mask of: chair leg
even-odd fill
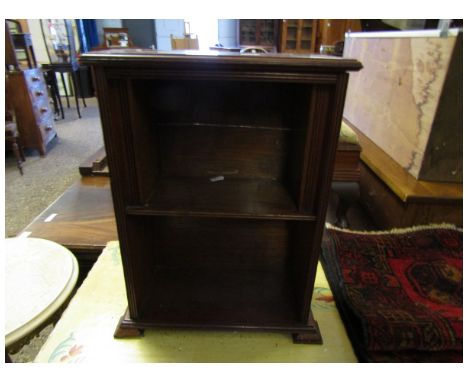
[[[25,162],[25,158],[24,153],[23,146],[22,146],[20,137],[17,137],[16,141],[18,148],[19,154],[22,161],[23,162]]]
[[[17,139],[15,139],[11,141],[12,145],[12,149],[16,159],[17,165],[18,168],[21,175],[23,175],[22,162],[22,155],[20,154],[20,150],[18,145],[17,143]]]

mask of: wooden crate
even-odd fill
[[[349,33],[346,38],[344,56],[356,58],[363,63],[364,70],[350,74],[349,88],[344,111],[344,117],[356,126],[414,177],[421,180],[448,182],[463,182],[462,160],[462,33],[450,29],[448,37],[439,37],[439,31],[388,32],[370,33]]]

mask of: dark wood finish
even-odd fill
[[[136,328],[132,325],[131,324],[127,326],[126,327],[126,323],[129,317],[128,314],[128,310],[126,310],[125,314],[121,317],[114,333],[114,337],[117,338],[131,338],[142,337],[144,333],[144,331]]]
[[[27,70],[8,73],[7,78],[8,93],[15,111],[16,120],[21,140],[22,145],[27,148],[37,149],[42,156],[46,154],[46,146],[56,135],[53,118],[53,113],[50,107],[46,84],[42,73],[40,69],[31,69]]]
[[[141,329],[161,326],[224,329],[276,330],[294,333],[317,333],[318,328],[311,316],[310,306],[337,144],[347,80],[347,71],[360,69],[358,61],[274,55],[252,56],[219,53],[211,55],[160,54],[119,49],[115,51],[85,54],[80,60],[94,67],[115,211],[127,289],[129,316],[121,325]]]
[[[298,212],[296,205],[285,187],[278,182],[258,180],[245,180],[227,179],[214,182],[204,179],[192,179],[175,178],[159,180],[155,185],[154,194],[142,205],[128,205],[127,213],[131,215],[160,215],[183,216],[213,216],[229,218],[281,219],[315,220],[315,216]]]
[[[79,167],[79,171],[82,176],[108,176],[109,174],[107,164],[107,160],[104,146],[89,157],[82,163],[81,163]]]

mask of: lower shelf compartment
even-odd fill
[[[302,255],[311,251],[311,234],[314,230],[315,222],[305,221],[264,220],[168,216],[128,216],[126,229],[139,233],[146,241],[129,241],[132,255],[129,259],[132,271],[130,275],[136,284],[134,290],[127,288],[128,295],[133,296],[130,302],[131,317],[123,321],[128,328],[141,329],[151,327],[276,331],[305,334],[298,341],[307,342],[310,336],[314,336],[310,343],[316,343],[318,329],[316,324],[307,322],[310,302],[306,289],[306,276],[303,271],[307,265],[308,258]]]
[[[162,268],[157,271],[146,298],[142,314],[137,320],[143,322],[159,323],[174,326],[183,326],[192,325],[205,327],[209,326],[242,327],[246,326],[259,327],[263,326],[278,327],[296,326],[300,324],[297,318],[297,312],[292,285],[285,271],[275,270],[264,271],[254,270],[239,270],[235,271],[211,269],[166,269]]]

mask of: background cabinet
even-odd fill
[[[361,31],[361,21],[357,19],[292,19],[283,19],[280,24],[280,31],[279,44],[278,48],[280,52],[297,53],[309,54],[314,53],[319,53],[321,45],[333,45],[340,41],[344,41],[345,33],[349,31]]]
[[[239,46],[243,47],[248,46],[261,46],[270,51],[276,51],[276,49],[278,38],[278,20],[270,19],[242,19],[238,21]]]
[[[15,111],[16,120],[22,146],[29,148],[37,149],[41,155],[45,155],[46,151],[46,146],[56,135],[54,124],[53,113],[49,103],[49,99],[44,77],[40,69],[31,69],[21,71],[11,72],[7,73],[8,96]]]
[[[128,298],[128,311],[115,334],[122,337],[148,327],[170,327],[282,331],[292,333],[297,342],[320,343],[321,337],[310,307],[347,81],[347,70],[359,70],[360,64],[356,60],[313,59],[225,54],[211,56],[177,53],[159,55],[155,52],[140,54],[129,50],[113,57],[98,52],[81,56],[83,63],[93,65],[95,74]]]
[[[316,50],[316,39],[318,20],[307,19],[301,20],[302,19],[288,20],[284,19],[281,21],[279,52],[296,53],[314,53]]]

